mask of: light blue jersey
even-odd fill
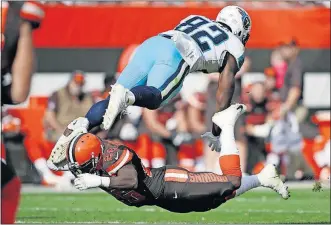
[[[118,79],[118,83],[129,89],[141,85],[151,86],[156,88],[161,92],[162,98],[162,105],[164,105],[180,91],[185,76],[190,72],[202,71],[207,73],[218,72],[224,63],[224,59],[227,52],[235,57],[240,68],[244,59],[244,45],[232,33],[225,29],[219,24],[205,17],[192,15],[181,21],[179,25],[173,30],[161,34],[148,39],[139,46],[134,55]]]

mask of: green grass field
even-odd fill
[[[282,200],[277,194],[271,191],[256,191],[245,194],[224,204],[218,208],[209,212],[203,213],[199,213],[181,214],[171,213],[156,207],[140,207],[142,208],[128,207],[115,200],[109,195],[102,193],[74,193],[70,194],[52,193],[44,193],[22,194],[21,204],[17,219],[18,223],[71,223],[75,222],[98,223],[145,223],[199,223],[203,224],[210,223],[310,223],[330,223],[330,188],[320,192],[314,192],[311,190],[292,190],[290,200]]]

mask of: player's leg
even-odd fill
[[[89,120],[89,130],[99,125],[105,120],[107,124],[103,124],[105,129],[109,129],[117,116],[121,111],[125,109],[127,105],[131,105],[138,102],[139,103],[139,96],[136,97],[135,94],[130,90],[137,86],[144,87],[145,94],[146,92],[149,97],[156,97],[149,93],[153,92],[152,88],[145,87],[147,76],[155,61],[154,56],[153,50],[155,50],[154,36],[144,42],[141,46],[138,47],[133,57],[128,64],[124,69],[118,79],[116,83],[112,87],[110,94],[107,99],[101,101],[93,105],[86,115],[85,117]],[[153,103],[153,101],[146,101],[146,104]],[[154,107],[151,105],[146,105],[149,107]]]
[[[236,145],[234,134],[234,127],[236,122],[240,115],[244,113],[246,109],[246,105],[235,104],[222,111],[215,114],[212,118],[213,123],[214,123],[222,129],[222,132],[220,136],[221,148],[222,149],[220,153],[219,162],[220,167],[223,173],[223,175],[227,176],[229,180],[233,183],[236,188],[239,188],[241,184],[241,180],[242,174],[241,170],[240,163],[239,151]]]
[[[243,112],[245,111],[246,107],[241,104],[234,104],[225,110],[221,112],[217,113],[213,116],[212,121],[222,129],[220,140],[221,144],[221,151],[219,161],[221,170],[226,177],[238,188],[233,195],[228,197],[229,198],[240,195],[254,188],[261,186],[271,188],[280,194],[283,198],[287,199],[289,196],[289,194],[286,187],[279,177],[274,166],[273,165],[269,165],[257,175],[242,177],[241,176],[239,153],[238,149],[236,147],[234,135],[234,126],[236,121]]]
[[[5,145],[1,144],[1,185],[1,222],[4,224],[11,224],[15,222],[16,214],[18,208],[20,197],[20,192],[21,184],[19,179],[15,174],[12,168],[7,165],[4,157],[4,146]]]
[[[165,59],[164,61],[160,60],[153,67],[148,75],[147,84],[148,86],[152,86],[156,88],[161,95],[161,98],[158,104],[163,105],[167,104],[173,97],[177,95],[182,87],[184,79],[189,72],[189,66],[182,58],[178,51],[175,47],[170,45],[168,51],[171,51]]]
[[[225,201],[225,197],[231,195],[234,190],[234,186],[223,178],[225,177],[211,173],[198,173],[190,172],[184,168],[173,166],[167,166],[164,175],[164,190],[161,196],[157,200],[156,205],[173,212],[185,213],[197,211],[200,212],[207,211],[217,207]],[[218,184],[222,181],[222,185]]]
[[[107,130],[111,127],[118,115],[129,105],[135,105],[152,109],[158,108],[163,103],[172,98],[180,89],[184,78],[189,70],[189,66],[182,59],[172,40],[159,36],[155,36],[145,41],[137,50],[133,58],[128,65],[123,71],[117,82],[112,88],[109,98],[94,104],[84,118],[78,118],[67,126],[69,132],[65,132],[59,139],[52,151],[51,157],[48,161],[48,167],[54,170],[62,169],[65,158],[65,150],[71,139],[81,132],[86,132],[96,126],[103,124],[103,128]]]
[[[127,67],[130,68],[134,61],[136,66],[129,70],[125,68],[118,81],[112,88],[110,95],[109,103],[103,119],[103,125],[105,129],[109,129],[112,125],[117,115],[127,107],[127,105],[134,105],[151,109],[157,109],[166,98],[170,98],[175,89],[177,90],[182,81],[179,77],[185,75],[184,71],[176,71],[185,67],[187,73],[189,68],[186,62],[183,61],[179,53],[172,40],[159,36],[155,36],[144,42],[138,49],[134,57]],[[143,73],[148,73],[146,83],[136,79],[137,82],[132,86],[134,82],[130,82],[132,80],[128,78],[133,73],[137,73],[139,68]],[[163,81],[160,86],[158,82],[151,82],[151,79]],[[141,70],[142,66],[145,69]],[[180,64],[182,67],[179,68]]]

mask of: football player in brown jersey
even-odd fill
[[[166,166],[158,168],[145,168],[138,157],[133,150],[118,142],[114,141],[103,140],[90,133],[83,133],[75,137],[70,143],[67,149],[67,154],[68,168],[77,176],[73,183],[77,189],[82,190],[99,187],[113,196],[117,199],[125,204],[138,207],[148,205],[155,205],[170,211],[179,213],[196,212],[203,212],[216,208],[226,201],[251,189],[261,186],[273,189],[285,199],[289,198],[289,193],[286,186],[279,177],[273,165],[268,165],[257,175],[242,177],[240,168],[239,153],[236,147],[234,137],[233,127],[237,118],[247,109],[244,105],[236,104],[223,111],[215,114],[213,117],[213,122],[222,128],[221,139],[222,149],[219,160],[223,175],[220,175],[208,172],[191,172],[180,167],[172,166]]]

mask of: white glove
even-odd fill
[[[213,151],[219,152],[221,151],[220,136],[215,136],[211,133],[213,132],[207,132],[202,135],[201,136],[204,141],[208,143],[208,145],[211,149]]]
[[[80,190],[84,190],[101,186],[105,187],[109,187],[109,185],[110,181],[108,177],[103,177],[93,174],[86,173],[82,174],[79,174],[75,180],[74,181],[74,187]]]

